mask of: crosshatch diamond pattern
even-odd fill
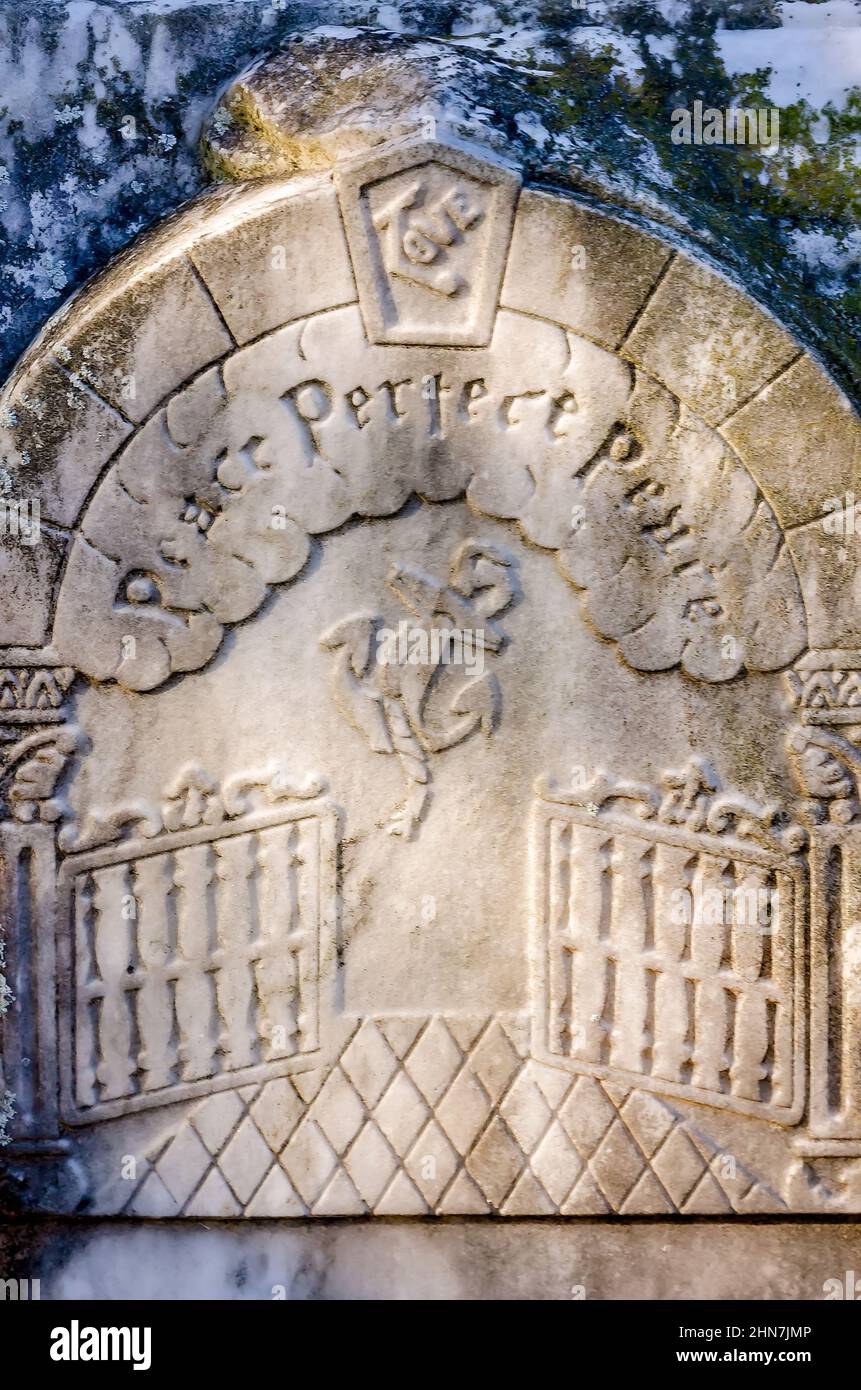
[[[308,1072],[210,1096],[189,1114],[177,1132],[154,1154],[124,1211],[133,1216],[249,1217],[496,1214],[513,1216],[757,1212],[785,1209],[781,1197],[740,1166],[727,1178],[725,1156],[676,1106],[648,1093],[584,1075],[573,1076],[526,1056],[521,1037],[522,1020],[512,1016],[477,1018],[432,1017],[361,1019],[331,1071]]]

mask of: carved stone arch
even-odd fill
[[[413,133],[335,162],[333,169],[210,193],[141,241],[52,321],[15,372],[2,398],[7,465],[19,496],[39,501],[40,544],[6,536],[0,619],[5,891],[32,895],[10,954],[27,987],[37,938],[45,974],[6,1053],[9,1076],[38,1054],[39,1083],[23,1081],[19,1144],[73,1145],[80,1129],[176,1107],[176,1145],[193,1130],[230,1193],[228,1214],[452,1211],[475,1183],[489,1211],[691,1210],[710,1155],[691,1186],[662,1165],[650,1133],[748,1155],[747,1184],[713,1194],[713,1210],[802,1210],[856,1198],[824,1195],[792,1155],[835,1162],[861,1145],[861,1000],[846,970],[840,1066],[829,1021],[828,922],[852,915],[861,655],[855,565],[838,528],[821,522],[856,484],[861,423],[823,369],[774,319],[699,256],[611,211],[529,187],[493,152]],[[769,946],[741,920],[675,930],[673,892],[781,896]],[[184,1177],[167,1200],[164,1154],[155,1152],[128,1209],[207,1214],[221,1200]],[[411,1120],[386,1096],[416,1093],[422,1124],[439,1124],[455,1168],[439,1190],[413,1171]],[[787,671],[800,722],[789,747],[813,803],[799,827],[780,750],[789,727],[779,673]],[[264,1164],[248,1192],[227,1149],[235,1129]],[[633,1154],[629,1183],[601,1145],[612,1124]],[[461,642],[452,661],[408,644],[443,632]],[[541,1107],[557,1116],[558,1153],[538,1153]],[[393,1170],[376,1191],[372,1144],[384,1133]],[[596,1143],[580,1154],[568,1134],[590,1121]],[[78,756],[79,776],[64,790],[63,763]],[[734,736],[746,701],[756,732]],[[52,1034],[56,973],[61,1036]]]
[[[254,187],[229,202],[218,194],[146,239],[63,310],[24,359],[4,392],[5,452],[20,492],[38,497],[52,545],[37,571],[27,553],[5,547],[9,576],[5,622],[7,645],[35,645],[30,639],[51,634],[57,577],[111,462],[129,451],[136,435],[199,373],[213,379],[212,362],[223,363],[258,339],[335,306],[357,302],[355,283],[330,178]],[[716,430],[743,463],[784,533],[803,590],[816,646],[846,646],[854,631],[837,542],[830,545],[817,524],[828,501],[850,491],[858,455],[858,422],[848,403],[810,356],[753,302],[707,266],[650,235],[577,202],[527,190],[520,197],[500,303],[502,310],[544,319],[575,335],[584,354],[590,344],[615,354],[664,387],[704,425]],[[243,306],[237,286],[248,276],[260,290],[253,315]],[[822,482],[811,499],[799,462],[812,458]],[[26,610],[16,599],[26,581]],[[290,263],[275,269],[282,247]],[[581,247],[588,260],[582,269],[577,263]]]
[[[367,345],[357,305],[316,314],[258,338],[184,385],[123,444],[77,520],[58,595],[53,643],[62,659],[95,679],[116,679],[133,689],[153,689],[173,672],[199,668],[218,650],[225,626],[253,615],[272,586],[288,582],[304,569],[311,537],[322,537],[354,518],[392,516],[415,494],[437,503],[465,496],[476,514],[514,520],[528,541],[557,553],[563,570],[584,595],[589,620],[637,670],[681,667],[702,680],[729,680],[742,669],[781,669],[807,644],[799,580],[773,513],[735,455],[719,435],[641,369],[561,326],[520,312],[500,310],[490,343],[458,364],[445,347],[427,353],[416,376],[415,349]]]

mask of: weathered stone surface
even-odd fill
[[[604,1300],[796,1300],[813,1303],[852,1286],[861,1258],[861,1232],[857,1223],[836,1222],[634,1221],[520,1219],[501,1222],[452,1217],[443,1222],[390,1219],[378,1222],[339,1221],[142,1223],[130,1220],[26,1222],[0,1232],[0,1254],[5,1268],[15,1270],[16,1244],[21,1252],[17,1266],[41,1281],[41,1299],[218,1300],[405,1300],[586,1300],[583,1316],[590,1317],[589,1303]]]
[[[4,392],[2,409],[4,453],[4,494],[30,498],[38,496],[43,516],[63,527],[73,523],[92,485],[120,442],[132,433],[132,424],[104,400],[78,375],[72,372],[50,351],[27,363],[16,374],[14,392]]]
[[[449,46],[378,30],[355,30],[338,33],[295,35],[285,49],[262,58],[232,84],[206,124],[201,141],[204,163],[221,178],[241,179],[327,170],[339,162],[371,151],[381,144],[433,133],[438,123],[453,127],[462,135],[482,136],[483,142],[504,151],[505,141],[487,109],[475,109],[461,87],[479,72],[482,60],[466,51],[453,52]]]
[[[52,528],[42,527],[39,545],[22,545],[17,535],[7,534],[0,536],[0,586],[3,592],[4,632],[4,645],[40,648],[48,640],[53,624],[53,605],[56,588],[67,545],[67,537]]]
[[[672,253],[666,245],[623,224],[573,203],[527,189],[520,198],[501,301],[504,307],[539,313],[611,349],[618,348],[652,291],[660,273]]]
[[[726,422],[724,431],[731,444],[746,457],[755,476],[762,477],[770,498],[785,527],[792,527],[827,515],[829,505],[851,493],[861,493],[861,427],[848,399],[828,380],[809,357],[804,356]]]
[[[861,1006],[855,972],[861,711],[852,507],[827,508],[855,478],[845,459],[859,427],[818,365],[744,294],[691,256],[597,210],[519,189],[510,168],[438,136],[376,145],[309,179],[268,181],[193,204],[47,329],[4,394],[18,486],[40,501],[55,559],[18,557],[0,641],[4,894],[19,907],[9,940],[10,968],[27,999],[6,1017],[3,1084],[18,1096],[6,1190],[37,1210],[157,1217],[750,1215],[858,1211],[861,1196]],[[137,414],[123,408],[111,374],[116,332],[118,370],[139,382]],[[31,418],[34,382],[47,408],[44,438]],[[822,445],[837,418],[843,433],[835,456]]]
[[[825,516],[792,529],[787,533],[787,545],[797,572],[809,618],[809,632],[811,647],[823,649],[835,648],[850,649],[861,642],[861,579],[857,564],[855,536],[825,530],[822,523],[829,518]],[[842,515],[853,516],[851,502],[849,512],[836,515],[839,524]]]
[[[53,352],[69,373],[137,425],[180,383],[176,372],[181,369],[183,381],[226,353],[234,344],[190,260],[173,258],[132,282],[122,284],[121,313],[115,297],[103,300],[75,334],[65,335]],[[188,337],[184,325],[195,324],[194,337]]]
[[[269,198],[257,215],[231,221],[220,234],[207,237],[194,247],[193,259],[237,343],[244,343],[311,312],[355,300],[355,285],[334,191],[324,184],[305,196]]]
[[[675,259],[625,342],[626,352],[665,383],[708,422],[716,425],[737,411],[740,404],[755,395],[799,353],[790,337],[740,292],[706,267],[683,256]]]

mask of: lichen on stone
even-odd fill
[[[11,1137],[8,1132],[8,1126],[15,1114],[15,1097],[9,1090],[0,1093],[0,1147],[8,1145],[11,1141]]]

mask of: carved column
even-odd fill
[[[787,677],[800,722],[789,737],[789,750],[808,800],[806,807],[811,836],[810,864],[811,922],[809,950],[810,1014],[809,1138],[800,1139],[797,1148],[810,1156],[861,1156],[861,798],[861,651],[809,651]]]
[[[71,668],[43,662],[0,666],[0,919],[5,960],[3,971],[11,996],[0,1022],[3,1065],[0,1088],[11,1095],[14,1109],[7,1129],[12,1142],[2,1150],[5,1158],[24,1152],[53,1151],[60,1147],[57,1106],[57,1077],[55,936],[56,826],[65,806],[55,792],[68,759],[80,742],[77,730],[69,723],[67,696],[76,672]]]

